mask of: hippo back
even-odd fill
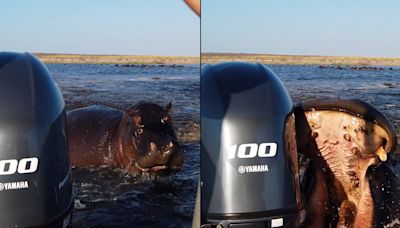
[[[72,110],[67,113],[67,120],[68,126],[67,131],[71,161],[72,165],[81,166],[102,165],[106,164],[113,165],[114,155],[115,154],[111,153],[112,142],[115,132],[123,114],[120,111],[99,105],[93,105],[88,107]]]

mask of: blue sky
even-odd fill
[[[202,38],[201,43],[203,52],[224,52],[321,55],[374,56],[400,57],[400,30],[398,29],[400,21],[400,1],[392,0],[379,1],[375,0],[304,0],[300,1],[288,0],[202,0]],[[0,9],[0,51],[25,51],[32,52],[65,53],[151,55],[183,55],[198,56],[200,49],[200,19],[180,0],[71,0],[67,1],[41,0],[3,0]]]
[[[202,0],[202,52],[257,53],[287,54],[324,55],[351,56],[369,56],[400,57],[400,1],[392,0],[379,1],[375,0],[304,0],[298,1],[290,0]]]
[[[43,0],[7,0],[1,1],[0,12],[0,51],[12,51],[56,53],[110,54],[149,55],[162,55],[199,56],[200,50],[200,19],[180,0],[71,0],[65,1]]]

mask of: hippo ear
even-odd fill
[[[164,109],[165,111],[169,112],[170,111],[172,106],[171,102],[169,102]]]

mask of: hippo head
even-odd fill
[[[314,143],[318,148],[317,156],[321,155],[329,163],[334,161],[343,164],[345,161],[350,163],[347,168],[353,168],[357,169],[365,174],[369,166],[378,164],[379,162],[387,160],[387,154],[394,150],[396,146],[396,135],[393,127],[383,114],[367,103],[358,100],[326,99],[318,99],[302,103],[301,110],[306,120],[307,126],[297,126],[304,131],[298,135],[310,136]],[[305,138],[299,140],[307,143]],[[302,117],[297,115],[299,121]]]
[[[178,141],[172,125],[172,120],[169,113],[171,109],[171,102],[165,108],[153,103],[141,102],[128,108],[122,119],[121,123],[128,126],[125,130],[124,138],[125,142],[129,145],[127,150],[124,150],[124,157],[128,158],[129,162],[127,169],[131,171],[155,172],[168,171],[176,171],[180,169],[183,163],[183,156],[181,147]]]

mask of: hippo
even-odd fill
[[[393,191],[395,185],[400,186],[395,174],[388,172],[386,162],[388,158],[388,154],[394,151],[397,143],[397,138],[393,127],[384,115],[367,103],[357,100],[327,99],[317,99],[300,103],[295,109],[297,146],[298,152],[304,155],[309,161],[302,182],[302,188],[306,202],[307,217],[306,222],[306,227],[382,227],[378,224],[394,222],[384,218],[395,218],[397,211],[381,210],[380,207],[393,207],[393,205],[382,205],[384,198],[397,199],[397,205],[400,201]],[[386,192],[393,184],[392,196],[388,196]],[[376,186],[381,186],[377,190]]]
[[[124,112],[108,107],[100,105],[94,105],[69,111],[67,114],[67,135],[70,153],[71,165],[78,167],[101,166],[109,166],[124,169],[130,172],[151,172],[149,173],[161,172],[178,171],[181,167],[183,163],[182,147],[178,141],[172,125],[172,120],[170,115],[171,103],[163,107],[153,103],[145,102],[140,102],[131,106]]]

